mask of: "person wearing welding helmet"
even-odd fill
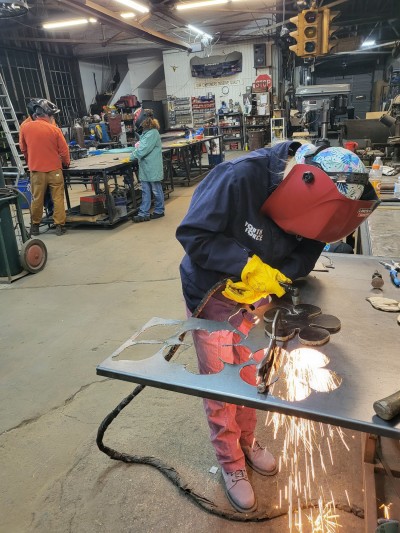
[[[138,110],[138,116],[134,117],[136,130],[140,132],[139,139],[130,157],[133,160],[137,159],[139,163],[139,179],[141,183],[142,198],[138,214],[132,217],[132,221],[135,223],[145,222],[154,219],[162,218],[165,214],[164,193],[162,185],[163,175],[163,168],[162,147],[161,138],[159,132],[160,126],[158,121],[154,118],[152,109],[146,109],[144,110]],[[154,211],[150,215],[152,193],[154,197]]]
[[[319,147],[286,141],[269,148],[259,149],[237,159],[217,165],[196,188],[186,215],[177,229],[176,236],[186,253],[180,265],[181,282],[189,317],[194,312],[210,289],[220,282],[222,287],[208,298],[198,318],[229,322],[245,335],[254,325],[253,315],[247,311],[246,305],[257,307],[267,302],[270,295],[282,296],[286,291],[279,283],[289,283],[310,273],[327,242],[335,242],[352,233],[380,203],[368,179],[368,173],[360,159],[351,151],[338,147]],[[253,512],[257,505],[255,495],[247,476],[246,463],[259,474],[267,476],[277,473],[277,463],[272,454],[255,439],[256,413],[254,409],[206,399],[204,405],[210,430],[210,436],[222,473],[226,494],[233,507],[240,512]],[[240,340],[238,335],[229,331],[219,331],[210,335],[207,330],[192,331],[200,373],[204,374],[221,372],[224,362],[238,364],[248,360],[248,349],[233,345]],[[247,366],[252,372],[251,382],[255,384],[256,366]],[[235,312],[239,303],[243,308],[241,313]]]
[[[31,100],[27,105],[31,121],[27,120],[21,125],[19,137],[19,144],[30,172],[32,195],[32,220],[31,235],[38,235],[40,222],[42,218],[45,194],[49,186],[54,205],[53,217],[56,229],[56,234],[60,236],[64,234],[66,218],[64,202],[64,182],[62,168],[67,168],[70,163],[69,149],[61,130],[54,124],[54,117],[59,111],[57,106],[48,100],[42,98]]]

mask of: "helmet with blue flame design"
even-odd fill
[[[287,175],[265,202],[262,208],[262,213],[268,216],[284,231],[304,237],[325,242],[335,242],[353,233],[380,203],[373,188],[369,182],[369,175],[363,163],[356,154],[342,147],[315,146],[311,144],[304,144],[299,147],[294,155],[295,164]]]

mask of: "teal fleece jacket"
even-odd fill
[[[162,149],[161,138],[158,129],[150,129],[144,130],[140,138],[139,147],[134,149],[131,156],[131,160],[137,158],[139,162],[139,180],[142,181],[154,182],[163,180],[163,170]]]

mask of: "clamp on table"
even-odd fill
[[[268,347],[266,350],[264,357],[256,367],[256,379],[257,391],[260,393],[264,393],[268,392],[269,387],[272,383],[270,381],[271,374],[274,367],[276,352],[276,343],[277,339],[276,335],[277,325],[280,319],[280,316],[282,309],[278,308],[275,314],[272,324],[270,340]]]

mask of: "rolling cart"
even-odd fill
[[[26,202],[26,197],[17,189],[5,187],[2,172],[0,167],[0,283],[10,283],[30,273],[36,273],[40,271],[45,267],[47,260],[47,250],[45,244],[38,238],[31,239],[26,229],[20,204],[21,201]]]

